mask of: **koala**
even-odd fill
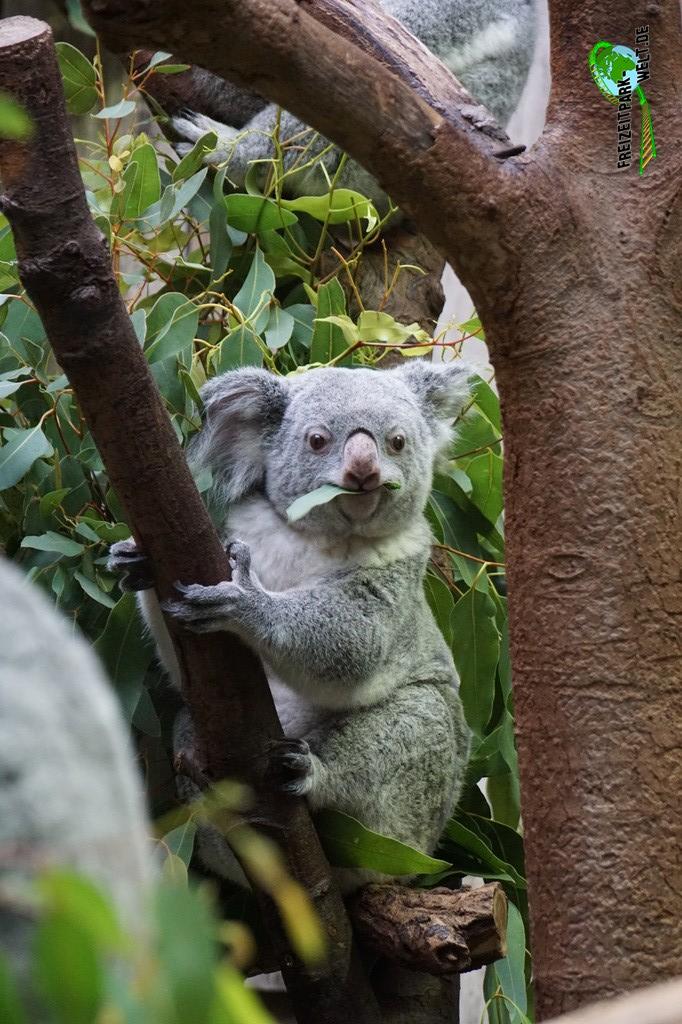
[[[467,399],[469,371],[458,361],[442,364],[414,360],[391,370],[322,368],[284,378],[256,368],[233,369],[203,386],[204,424],[192,446],[191,460],[212,470],[214,487],[225,510],[224,536],[233,578],[215,586],[187,585],[162,609],[185,628],[200,633],[226,630],[235,633],[262,656],[286,739],[272,750],[272,775],[285,793],[306,797],[312,810],[335,808],[361,820],[369,828],[431,853],[460,792],[469,746],[452,657],[426,601],[423,585],[432,539],[424,513],[436,460],[450,440],[452,422]],[[128,587],[140,590],[150,585],[151,573],[143,554],[128,540],[112,547],[111,566],[129,572]],[[142,592],[141,607],[172,677],[178,682],[179,671],[154,593]],[[295,500],[327,483],[351,490],[309,510],[299,521],[288,522],[287,510]],[[220,875],[238,877],[216,836],[203,836],[200,852],[206,864]],[[357,872],[339,872],[341,887],[350,890],[367,876]],[[185,715],[177,729],[176,743],[186,743],[191,727]]]
[[[0,871],[0,954],[6,955],[31,1009],[31,1021],[44,1021],[43,1008],[34,1004],[35,992],[30,972],[34,916],[23,904],[32,881],[45,867],[69,868],[81,872],[108,891],[124,925],[141,941],[151,937],[148,905],[157,871],[142,786],[136,769],[128,731],[111,688],[86,643],[74,635],[72,626],[59,616],[41,592],[0,556]]]
[[[475,98],[489,109],[502,125],[506,123],[518,102],[531,64],[536,34],[535,0],[381,0],[383,7],[441,59]],[[247,171],[254,161],[269,161],[274,155],[271,135],[276,125],[278,108],[241,89],[219,87],[217,79],[214,92],[219,95],[224,117],[229,117],[231,123],[225,124],[204,115],[189,111],[172,118],[172,127],[178,138],[177,149],[182,156],[208,131],[216,132],[218,147],[208,158],[211,163],[227,163],[228,177],[239,188],[243,188]],[[307,164],[331,145],[324,138],[312,135],[306,125],[291,114],[282,111],[280,130],[281,140],[296,138],[297,145],[289,148],[285,158],[285,190],[292,195],[313,195],[327,192],[329,179],[338,168],[341,153],[335,146],[311,166],[295,170],[294,165]],[[349,161],[342,170],[337,184],[364,193],[384,216],[388,208],[387,197],[375,180],[355,162]],[[268,162],[261,164],[261,186],[266,180]]]

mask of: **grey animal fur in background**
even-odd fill
[[[68,867],[88,876],[110,894],[124,925],[141,938],[147,931],[147,896],[154,872],[150,832],[141,785],[135,767],[127,729],[114,696],[95,657],[38,590],[0,556],[0,947],[21,977],[27,971],[31,922],[20,910],[21,896],[38,872],[47,867]]]
[[[272,754],[273,778],[285,792],[307,796],[312,809],[332,807],[353,815],[370,828],[430,853],[459,795],[470,744],[457,691],[453,659],[425,600],[423,582],[432,539],[424,513],[436,459],[451,437],[451,424],[467,399],[469,371],[458,360],[440,365],[415,359],[391,371],[323,368],[285,379],[251,367],[228,372],[204,386],[205,423],[193,447],[193,460],[210,467],[227,513],[225,536],[233,572],[233,580],[213,587],[185,586],[166,610],[189,629],[199,632],[226,630],[236,633],[262,656],[287,740]],[[285,512],[293,500],[329,482],[346,486],[355,479],[360,494],[338,496],[290,525]],[[169,671],[178,680],[177,667],[153,590],[141,594],[143,609]],[[204,835],[199,847],[208,866],[226,877],[241,878],[219,837]],[[112,548],[112,566],[124,569],[141,556],[129,541]],[[364,879],[357,871],[339,877],[347,890]],[[187,719],[179,724],[179,745],[189,742]],[[150,585],[144,572],[139,585]]]
[[[440,58],[477,100],[489,109],[503,126],[508,120],[520,97],[532,60],[536,30],[535,0],[382,0],[382,6]],[[215,80],[227,124],[190,111],[172,119],[172,126],[179,138],[178,151],[184,155],[208,130],[218,135],[218,149],[208,157],[213,164],[228,161],[228,177],[238,188],[242,188],[250,163],[255,160],[268,160],[274,155],[271,136],[276,124],[278,108],[236,87],[226,88],[220,79]],[[319,164],[286,176],[285,191],[295,195],[325,193],[328,188],[328,180],[338,167],[341,152],[335,147],[323,157],[324,171]],[[375,180],[355,162],[349,161],[341,172],[337,185],[358,190],[373,201],[383,216],[388,206],[386,196]],[[312,141],[305,124],[285,111],[281,116],[280,137],[283,141],[296,136],[298,149],[291,147],[285,158],[285,167],[289,169],[303,147]],[[307,150],[303,164],[327,147],[327,140],[317,136]],[[263,182],[268,170],[268,163],[261,167]]]

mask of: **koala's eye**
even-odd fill
[[[320,452],[327,446],[329,439],[327,435],[317,431],[313,431],[308,436],[308,444],[313,451]]]
[[[399,452],[403,450],[406,443],[406,439],[404,435],[400,434],[396,434],[390,438],[390,443],[391,447],[394,451]]]

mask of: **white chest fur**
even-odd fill
[[[306,586],[335,570],[357,566],[380,567],[421,552],[428,543],[428,526],[423,518],[392,537],[376,539],[353,537],[331,540],[309,535],[294,529],[278,516],[267,500],[259,495],[254,495],[231,507],[228,524],[228,535],[246,542],[251,549],[253,571],[264,589],[277,592]]]

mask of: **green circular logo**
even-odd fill
[[[640,101],[641,116],[640,152],[639,169],[640,176],[649,162],[656,157],[656,148],[650,107],[639,82],[637,53],[629,47],[602,40],[595,44],[588,56],[588,62],[593,79],[602,96],[610,103],[618,107],[618,118],[624,117],[628,123],[624,127],[629,128],[630,117],[629,113],[632,97],[636,95]],[[629,155],[629,141],[623,144],[627,149]]]

